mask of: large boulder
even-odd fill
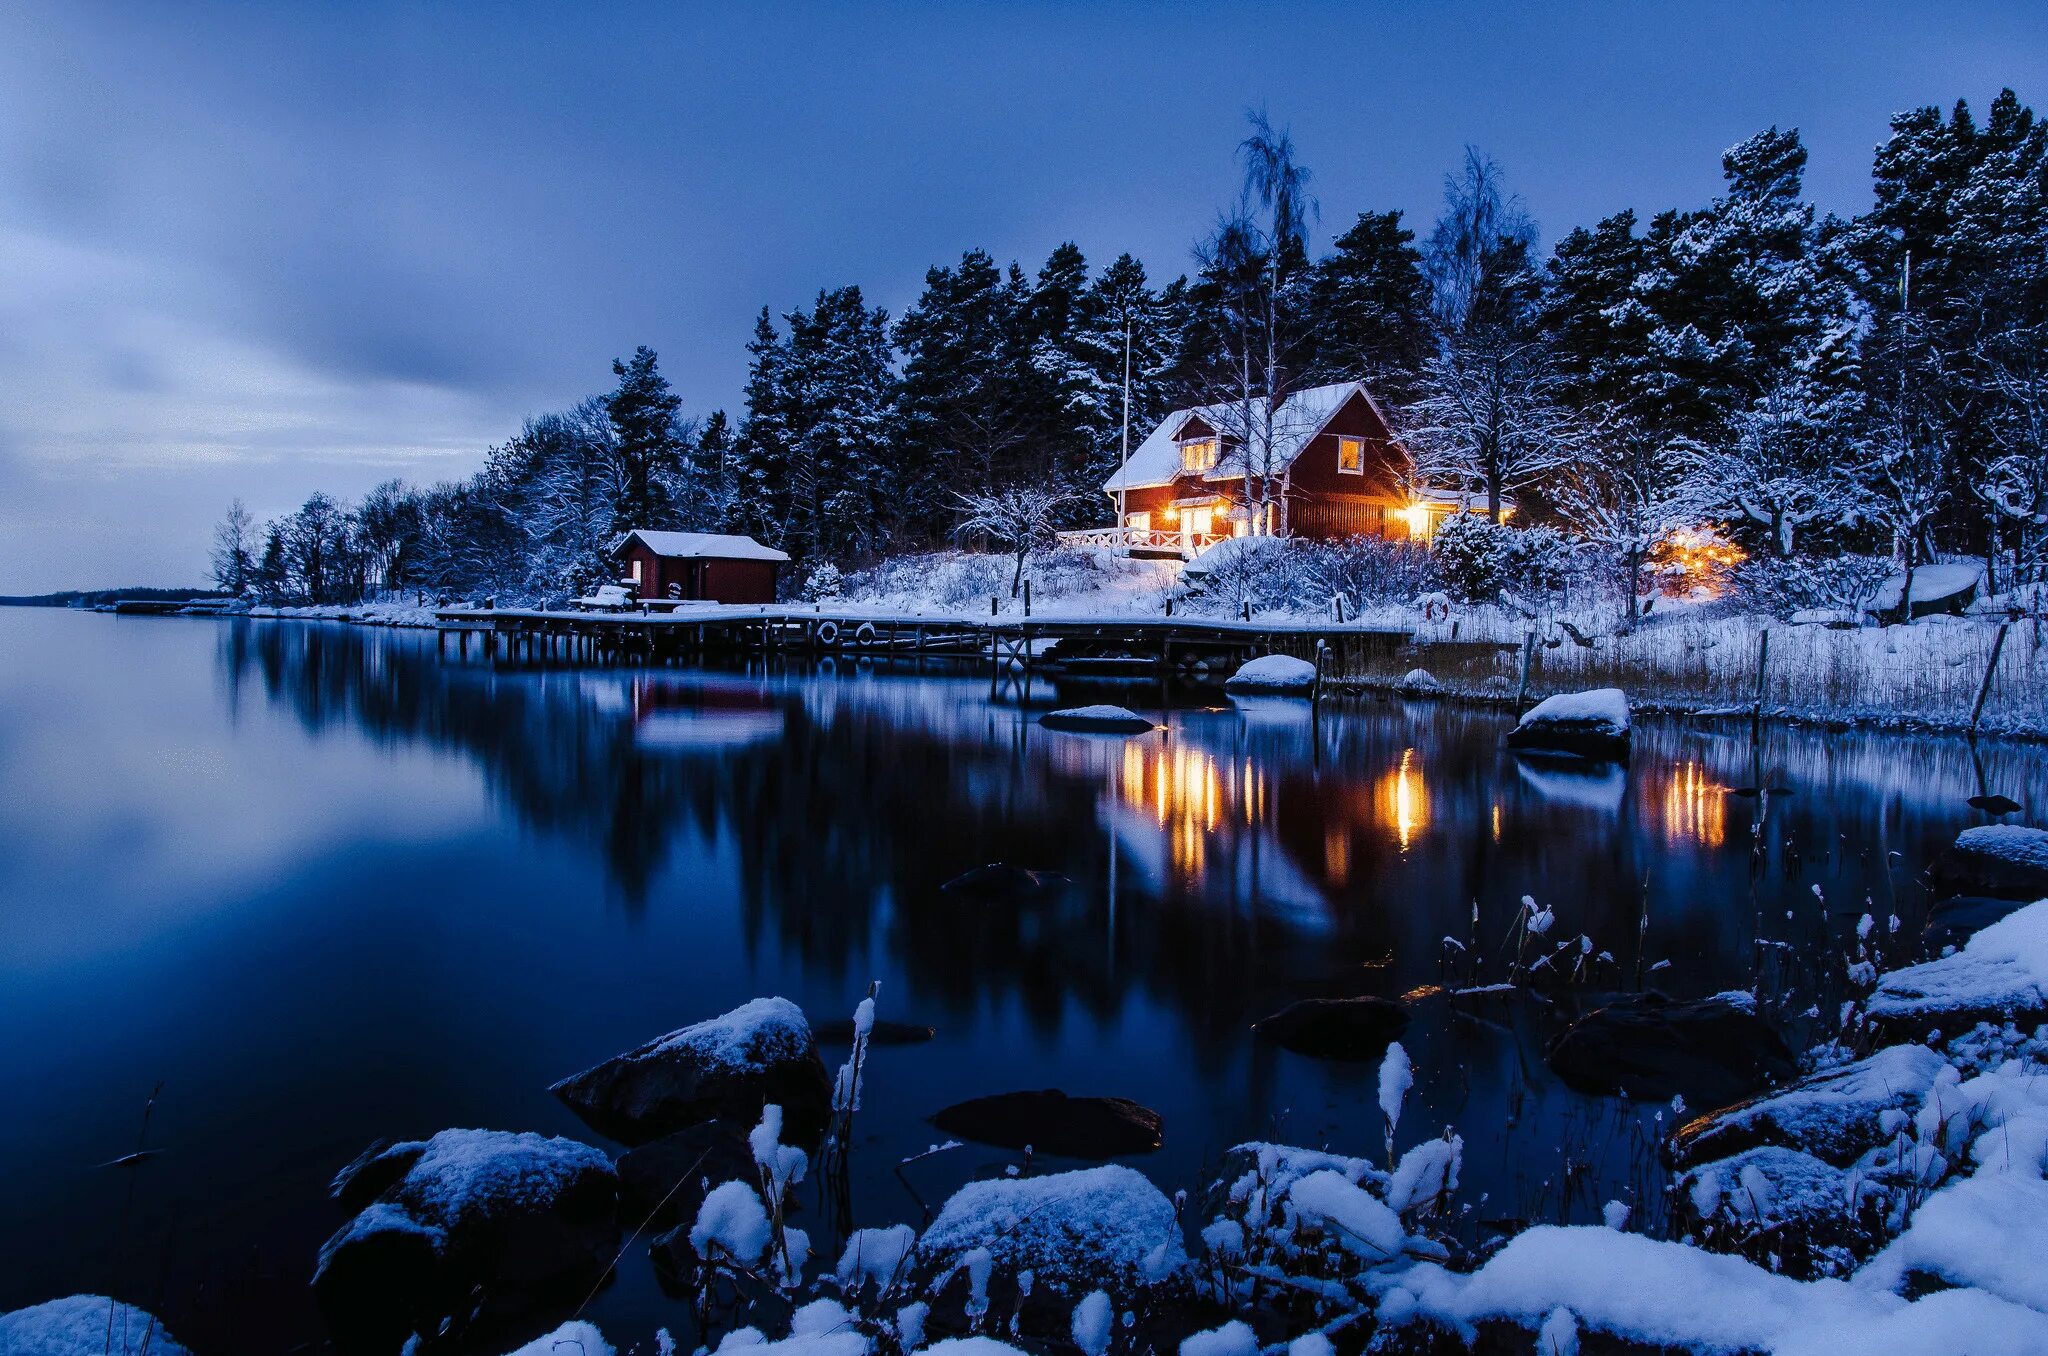
[[[1934,882],[1940,894],[1985,896],[2030,902],[2048,896],[2048,830],[1997,823],[1966,829],[1937,859],[1933,867]]]
[[[2028,1026],[2048,1016],[2048,899],[2024,907],[1975,933],[1957,953],[1884,974],[1867,1004],[1867,1013],[1889,1040],[1918,1040],[1937,1029],[1954,1035],[1982,1021],[2001,1023],[2012,1019]]]
[[[993,1145],[1069,1157],[1095,1159],[1150,1152],[1162,1144],[1163,1121],[1156,1112],[1130,1100],[1116,1097],[1070,1096],[1056,1089],[999,1094],[972,1099],[942,1110],[930,1119],[945,1134]]]
[[[1631,737],[1631,713],[1626,695],[1617,687],[1551,696],[1524,713],[1505,741],[1510,748],[1528,752],[1598,760],[1622,760],[1628,757]]]
[[[1688,1121],[1675,1132],[1669,1152],[1679,1167],[1726,1158],[1751,1149],[1769,1146],[1801,1150],[1832,1165],[1844,1168],[1885,1139],[1879,1118],[1886,1110],[1916,1110],[1944,1062],[1939,1054],[1924,1045],[1889,1046],[1860,1061],[1808,1077],[1785,1090],[1724,1107]]]
[[[106,1352],[135,1353],[146,1351],[152,1356],[192,1356],[188,1349],[177,1343],[152,1314],[131,1305],[98,1295],[74,1295],[0,1314],[0,1352],[8,1356],[106,1356]]]
[[[814,1138],[822,1132],[830,1110],[830,1082],[804,1014],[794,1003],[779,997],[753,1000],[730,1012],[671,1033],[553,1085],[551,1091],[593,1129],[624,1144],[638,1145],[717,1117],[743,1126],[756,1123],[765,1104],[780,1104],[791,1139]]]
[[[1118,1164],[1070,1172],[969,1183],[949,1198],[917,1244],[917,1267],[923,1277],[935,1279],[949,1275],[971,1251],[987,1248],[994,1268],[1008,1278],[1029,1269],[1040,1283],[1078,1293],[1100,1288],[1118,1296],[1167,1278],[1187,1263],[1180,1225],[1172,1202],[1142,1174]]]
[[[1722,998],[1683,1003],[1671,1003],[1654,994],[1618,1000],[1582,1016],[1552,1041],[1546,1053],[1547,1062],[1566,1084],[1586,1093],[1623,1094],[1642,1100],[1665,1100],[1678,1095],[1694,1105],[1722,1105],[1799,1077],[1797,1061],[1778,1034],[1744,1005]]]
[[[1370,1061],[1384,1055],[1389,1044],[1405,1030],[1411,1017],[1407,1005],[1394,999],[1369,996],[1338,999],[1305,999],[1253,1024],[1255,1036],[1291,1051],[1316,1058],[1343,1061]]]
[[[1291,656],[1274,654],[1257,657],[1243,664],[1225,684],[1226,692],[1240,693],[1308,696],[1314,691],[1318,672],[1315,663]]]
[[[371,1183],[384,1183],[373,1199],[321,1247],[313,1282],[315,1296],[340,1347],[349,1351],[393,1352],[412,1334],[492,1322],[593,1285],[610,1265],[617,1245],[617,1180],[610,1161],[598,1149],[566,1139],[484,1130],[445,1130],[425,1141],[399,1143],[352,1163],[334,1183],[337,1197],[359,1199]]]

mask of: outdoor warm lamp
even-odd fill
[[[1427,534],[1429,520],[1429,511],[1427,505],[1416,501],[1400,511],[1412,536],[1422,536]]]

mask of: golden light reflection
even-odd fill
[[[1665,835],[1672,842],[1694,841],[1708,847],[1721,847],[1726,837],[1726,788],[1712,781],[1701,762],[1689,760],[1670,772],[1662,790],[1662,805]]]
[[[1430,815],[1429,798],[1419,761],[1413,748],[1405,749],[1397,766],[1379,781],[1375,789],[1376,816],[1380,824],[1393,829],[1401,851],[1405,852],[1428,826]]]
[[[1232,810],[1232,800],[1242,804],[1247,825],[1263,812],[1266,792],[1265,778],[1247,760],[1242,770],[1195,746],[1134,740],[1123,747],[1121,768],[1114,780],[1123,803],[1149,816],[1166,833],[1173,867],[1185,875],[1199,875],[1205,867],[1209,839]]]

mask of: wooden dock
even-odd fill
[[[1334,672],[1364,667],[1413,642],[1405,629],[1351,624],[1174,617],[1037,616],[941,617],[777,605],[693,607],[664,612],[547,611],[526,609],[443,609],[436,613],[441,652],[515,662],[623,665],[672,665],[731,655],[850,656],[877,658],[984,660],[997,672],[1010,669],[1161,675],[1200,668],[1226,673],[1257,655],[1281,653],[1321,663]]]

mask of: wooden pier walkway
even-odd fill
[[[780,605],[687,607],[665,612],[546,611],[527,609],[444,609],[436,612],[440,650],[511,661],[659,665],[687,663],[712,655],[753,654],[980,659],[996,667],[1159,674],[1202,667],[1226,672],[1256,655],[1282,653],[1322,663],[1333,671],[1361,668],[1411,643],[1413,634],[1405,629],[1351,624],[1174,617],[1035,616],[943,617]]]

